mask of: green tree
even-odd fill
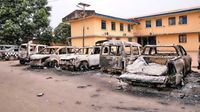
[[[63,41],[67,43],[68,45],[70,43],[70,39],[67,37],[71,37],[71,28],[69,24],[65,22],[61,22],[55,29],[54,31],[55,37],[54,38],[54,42],[63,42]]]
[[[61,22],[55,29],[54,31],[55,35],[55,37],[63,38],[67,38],[71,36],[71,28],[69,24],[65,22]]]
[[[53,38],[52,31],[53,31],[51,27],[46,28],[43,32],[42,32],[40,37],[38,39],[40,44],[45,44],[50,45],[51,41],[52,43]]]
[[[26,42],[34,37],[41,37],[42,32],[44,32],[49,25],[49,21],[48,18],[50,15],[49,10],[50,12],[51,8],[47,6],[48,2],[47,0],[0,0],[0,28],[1,42],[5,42],[11,44],[19,44],[22,42]]]

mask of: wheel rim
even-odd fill
[[[86,62],[82,62],[79,68],[80,68],[81,71],[85,71],[88,70],[88,63]]]
[[[52,61],[54,62],[50,62],[50,67],[54,68],[58,68],[58,62],[56,61]]]

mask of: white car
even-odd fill
[[[18,59],[19,55],[18,49],[19,51],[19,46],[15,45],[0,45],[0,59],[9,60],[13,60]]]
[[[32,42],[28,42],[30,43],[21,44],[19,48],[19,63],[23,65],[30,62],[30,56],[37,53],[41,50],[47,47],[47,45],[36,44],[32,44]]]
[[[62,57],[59,64],[62,70],[63,69],[76,70],[85,71],[90,69],[91,68],[95,67],[99,67],[99,62],[101,47],[99,46],[95,46],[91,47],[84,47],[79,49],[79,53],[78,51],[76,54],[69,56]]]
[[[31,62],[30,63],[31,66],[34,67],[38,66],[43,67],[45,66],[50,67],[58,67],[58,64],[60,60],[60,57],[67,56],[69,56],[75,53],[76,52],[75,47],[69,46],[49,46],[47,47],[39,52],[40,53],[35,54],[30,57]]]

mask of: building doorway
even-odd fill
[[[156,36],[151,36],[147,37],[138,37],[137,41],[139,41],[137,42],[143,46],[148,45],[156,45]]]

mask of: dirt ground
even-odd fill
[[[83,73],[83,72],[76,73],[74,72],[61,71],[57,71],[53,69],[35,69],[33,70],[26,67],[28,66],[20,66],[17,61],[12,61],[6,62],[0,61],[0,111],[3,112],[92,112],[96,111],[103,112],[147,112],[200,112],[200,95],[199,76],[200,76],[198,72],[193,72],[188,79],[190,81],[192,80],[194,82],[186,84],[186,86],[181,89],[167,89],[163,90],[151,88],[143,87],[124,87],[127,89],[122,89],[120,85],[123,85],[115,78],[118,76],[113,76],[106,74],[102,73],[97,70]]]

